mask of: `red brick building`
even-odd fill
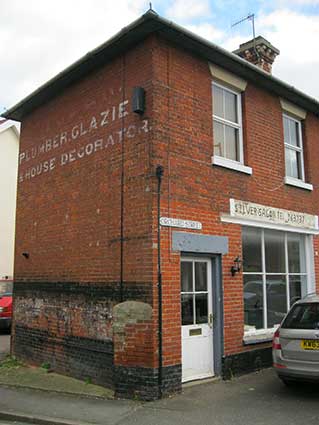
[[[318,269],[319,145],[319,103],[271,75],[271,64],[279,51],[262,38],[242,46],[236,54],[230,53],[165,20],[150,11],[110,40],[78,61],[7,112],[5,116],[22,122],[17,208],[15,268],[15,312],[13,332],[13,352],[34,365],[48,362],[54,370],[114,387],[118,396],[138,396],[149,399],[180,390],[182,381],[214,376],[228,376],[271,363],[269,342],[274,329],[292,303],[303,295],[316,290]]]

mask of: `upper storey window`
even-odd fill
[[[221,157],[235,162],[243,163],[242,130],[241,97],[240,93],[236,92],[217,83],[213,83],[213,119],[214,141],[214,156]]]
[[[284,133],[285,154],[286,176],[304,181],[304,170],[303,151],[302,140],[301,121],[295,119],[285,114],[283,115]]]
[[[243,144],[242,117],[241,103],[242,103],[241,93],[245,91],[247,85],[246,81],[239,77],[214,64],[209,63],[209,67],[213,81],[212,85],[213,111],[213,133],[214,149],[211,163],[215,166],[223,167],[231,170],[248,174],[252,174],[252,168],[244,165]]]
[[[306,111],[291,103],[283,99],[279,99],[283,110],[283,127],[284,137],[285,159],[285,178],[284,180],[286,184],[308,190],[313,190],[313,186],[309,183],[306,183],[304,161],[304,154],[302,133],[303,123],[306,118]]]

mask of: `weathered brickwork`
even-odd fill
[[[220,215],[229,213],[229,199],[233,198],[313,214],[318,214],[319,156],[319,120],[308,112],[304,127],[305,176],[314,186],[313,192],[285,185],[283,180],[285,173],[282,114],[280,98],[249,82],[243,96],[244,163],[253,169],[252,176],[211,165],[211,157],[213,153],[211,76],[207,62],[169,44],[158,36],[152,36],[73,85],[27,116],[22,122],[16,232],[14,348],[16,355],[37,364],[47,361],[61,372],[84,378],[89,376],[95,382],[114,387],[117,395],[154,399],[159,395],[158,372],[157,204],[155,169],[159,163],[164,167],[161,207],[162,216],[199,220],[203,224],[202,234],[228,236],[229,253],[222,258],[224,343],[224,374],[240,372],[243,364],[255,354],[242,354],[256,348],[243,345],[244,314],[242,273],[232,277],[230,271],[235,257],[242,256],[241,225],[221,222]],[[181,340],[180,253],[172,251],[172,228],[162,228],[163,316],[163,395],[179,391],[181,386]],[[152,313],[145,319],[127,318],[119,332],[114,321],[114,306],[129,300],[143,302]],[[132,91],[134,86],[142,86],[146,92],[146,111],[142,116],[131,112]],[[267,364],[268,354],[261,354],[254,363]],[[319,252],[319,238],[314,237],[314,251]],[[315,254],[315,270],[319,274],[319,260]],[[121,201],[123,206],[123,220],[121,224]],[[124,267],[121,271],[121,249]]]

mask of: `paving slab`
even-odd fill
[[[276,376],[271,368],[258,373],[254,373],[227,381],[220,380],[184,388],[182,393],[173,397],[152,402],[142,403],[137,401],[119,400],[107,400],[87,398],[25,389],[0,388],[0,422],[1,412],[5,410],[14,413],[23,413],[34,417],[43,416],[54,418],[54,424],[60,420],[62,424],[67,420],[82,423],[110,425],[191,425],[197,424],[206,425],[269,425],[280,424],[299,425],[303,423],[310,425],[319,425],[319,385],[299,385],[294,388],[286,388]]]
[[[86,382],[51,372],[44,368],[28,367],[20,363],[13,358],[8,357],[0,363],[0,385],[11,387],[34,389],[53,392],[99,398],[113,398],[114,394],[112,390]]]
[[[13,419],[15,415],[19,415],[21,418],[33,416],[35,424],[40,422],[36,418],[51,418],[53,423],[59,423],[64,424],[68,421],[72,421],[80,424],[84,423],[91,424],[100,424],[111,425],[119,422],[138,408],[139,404],[134,402],[117,400],[96,399],[78,396],[46,392],[39,390],[32,390],[23,388],[17,389],[0,387],[0,420],[5,419],[1,416],[1,412],[11,413]]]

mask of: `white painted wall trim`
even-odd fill
[[[280,99],[281,106],[283,110],[296,117],[303,120],[306,118],[307,112],[298,106],[293,104],[289,102],[284,99]]]
[[[307,183],[301,180],[293,178],[293,177],[286,176],[284,180],[285,182],[285,184],[297,187],[303,189],[311,191],[313,190],[313,185],[309,183]]]
[[[20,130],[19,132],[20,127],[19,123],[16,122],[11,120],[8,120],[1,124],[0,125],[0,133],[1,133],[9,129],[12,129],[18,139],[20,136]]]
[[[211,158],[212,164],[216,166],[220,166],[226,168],[244,173],[250,175],[252,174],[252,168],[244,165],[242,163],[230,160],[229,159],[217,156],[212,156]]]
[[[281,225],[272,223],[257,221],[239,218],[231,216],[228,214],[221,214],[221,221],[223,222],[237,224],[244,226],[248,226],[255,227],[271,229],[297,233],[313,235],[319,235],[319,230],[312,230],[308,228],[297,227]]]
[[[218,66],[209,62],[210,63],[208,63],[211,74],[213,78],[227,84],[233,88],[234,88],[241,91],[245,91],[248,82],[241,78],[234,74],[233,74]]]

